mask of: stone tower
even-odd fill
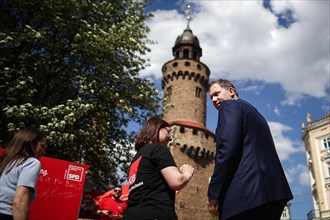
[[[163,77],[162,82],[162,87],[164,92],[163,105],[163,118],[170,123],[171,127],[173,140],[169,145],[171,152],[174,157],[178,167],[184,164],[189,164],[195,167],[195,173],[188,186],[184,189],[177,193],[176,202],[176,210],[179,220],[189,220],[193,219],[200,220],[210,220],[211,216],[207,209],[207,191],[209,180],[213,172],[215,151],[215,135],[205,127],[206,123],[206,95],[210,72],[207,66],[200,61],[202,53],[198,38],[194,36],[188,24],[182,35],[177,37],[173,50],[174,59],[165,63],[162,68]]]

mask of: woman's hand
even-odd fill
[[[161,170],[161,172],[165,179],[171,189],[175,190],[179,190],[185,187],[188,183],[192,177],[194,172],[194,168],[191,165],[185,164],[181,166],[180,169],[174,166],[167,167]]]
[[[181,169],[179,169],[181,173],[187,176],[189,180],[191,179],[194,173],[194,169],[191,165],[187,164],[183,164],[180,168]]]

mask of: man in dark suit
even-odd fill
[[[208,208],[210,213],[218,215],[220,220],[279,220],[282,212],[287,202],[293,198],[292,194],[276,151],[272,136],[267,122],[264,118],[252,105],[245,101],[238,98],[238,94],[234,85],[228,80],[221,79],[213,81],[209,84],[210,97],[214,105],[218,110],[218,122],[216,132],[216,154],[214,172],[210,181],[208,191]]]

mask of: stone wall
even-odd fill
[[[209,71],[208,73],[208,68],[201,63],[193,60],[175,60],[169,62],[163,66],[163,80],[162,84],[164,92],[163,109],[164,120],[189,120],[201,123],[205,125],[206,117],[206,96]]]
[[[171,126],[173,139],[169,146],[172,154],[175,159],[177,166],[179,167],[184,164],[191,164],[195,169],[195,174],[187,186],[183,190],[179,191],[176,197],[176,210],[179,220],[210,220],[212,216],[207,209],[207,191],[209,180],[213,172],[215,151],[215,137],[213,133],[204,130],[191,127],[187,127],[178,125]]]

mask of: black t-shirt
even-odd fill
[[[130,169],[129,177],[130,189],[127,208],[124,214],[124,220],[176,220],[177,218],[175,211],[175,191],[170,188],[160,171],[165,168],[171,166],[176,166],[174,159],[166,145],[162,144],[147,144],[140,149],[134,157]]]

